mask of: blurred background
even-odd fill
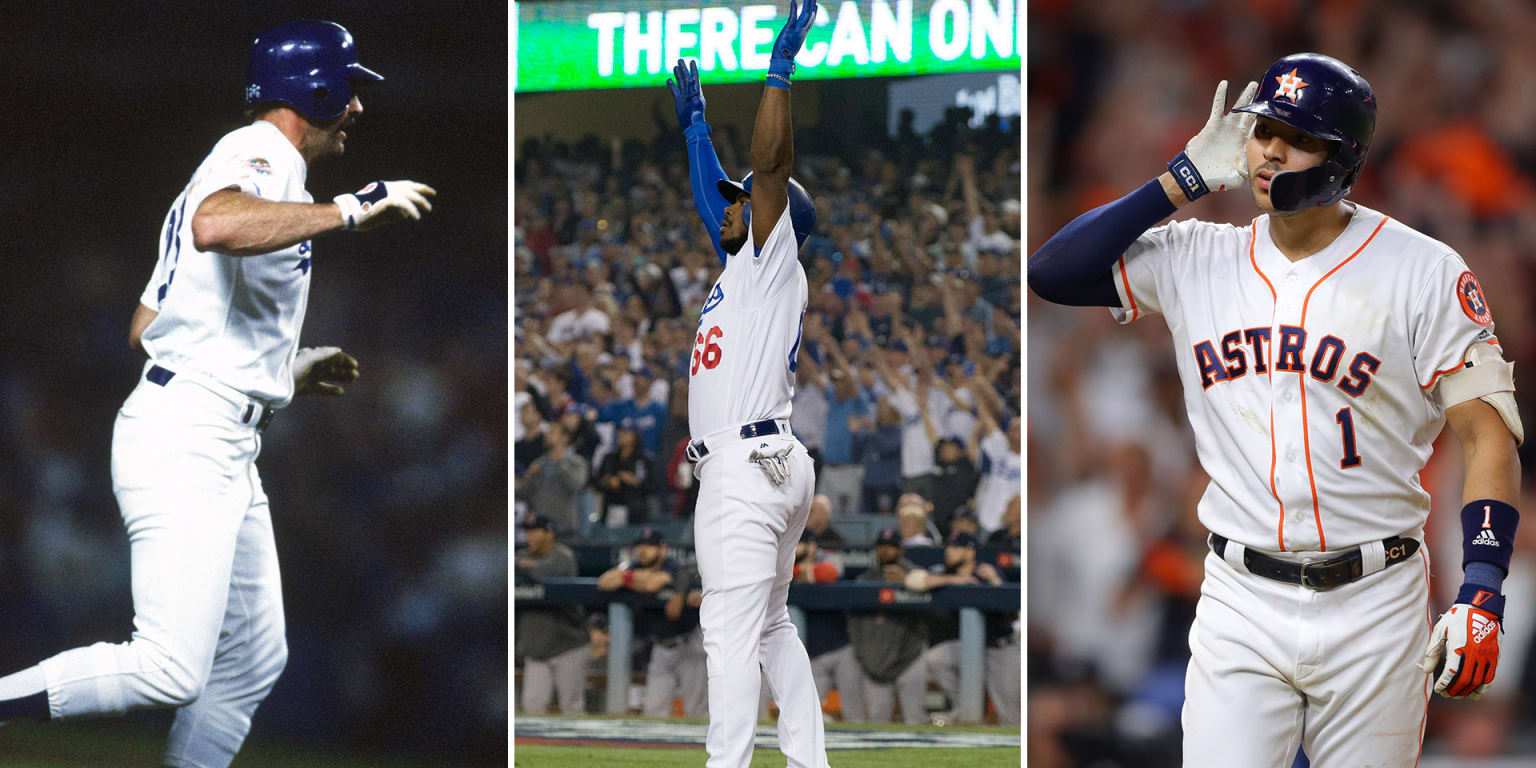
[[[1536,106],[1523,96],[1536,73],[1536,6],[1514,0],[1472,0],[1468,2],[1194,2],[1036,0],[1028,5],[1028,248],[1031,252],[1078,214],[1128,193],[1155,175],[1203,125],[1217,81],[1229,79],[1237,90],[1282,55],[1302,51],[1324,52],[1356,67],[1371,82],[1381,108],[1363,178],[1350,197],[1453,246],[1482,279],[1507,357],[1529,361],[1536,347],[1530,290],[1536,259],[1536,134],[1530,130]],[[1117,327],[1107,311],[1060,307],[1030,298],[1027,522],[1032,534],[1027,642],[1030,765],[1179,765],[1179,720],[1188,631],[1199,592],[1205,533],[1194,507],[1207,482],[1196,460],[1164,322]],[[1536,577],[1529,555],[1518,558],[1505,587],[1510,600],[1497,682],[1482,702],[1431,700],[1422,766],[1527,765],[1536,755],[1530,641],[1536,622]],[[1421,478],[1436,500],[1428,530],[1437,611],[1448,605],[1459,585],[1461,457],[1454,439],[1444,434]],[[1244,225],[1258,213],[1249,195],[1214,195],[1177,216]],[[1065,562],[1050,551],[1084,524],[1093,526],[1100,557]],[[1052,597],[1069,582],[1093,624],[1086,643],[1081,623],[1057,623]],[[1536,507],[1530,443],[1521,452],[1527,475],[1525,508]],[[1516,547],[1527,554],[1536,546],[1536,527],[1525,526]],[[1516,393],[1526,415],[1534,412],[1530,385]]]
[[[976,535],[983,559],[1017,582],[1020,514],[1020,190],[1019,58],[1013,46],[1013,3],[956,4],[963,18],[946,20],[946,36],[970,34],[970,52],[1007,50],[1000,63],[942,59],[918,52],[906,66],[889,57],[875,67],[876,20],[898,3],[825,3],[805,50],[822,62],[843,56],[842,72],[802,65],[793,90],[795,170],[819,209],[818,229],[800,251],[811,293],[797,375],[792,428],[819,463],[813,558],[835,563],[817,574],[846,581],[873,564],[877,531],[896,527],[908,551],[927,549],[929,566],[955,529]],[[636,42],[628,23],[654,30],[663,20],[654,2],[530,3],[521,3],[515,124],[513,428],[518,528],[539,516],[547,517],[559,545],[573,548],[580,577],[595,577],[633,556],[630,546],[645,525],[662,531],[680,567],[690,564],[695,483],[686,459],[688,374],[699,310],[721,267],[692,199],[684,137],[665,84],[677,57],[660,58],[665,39]],[[713,144],[728,176],[739,179],[749,170],[747,151],[762,87],[762,74],[738,73],[732,65],[700,65]],[[615,26],[610,75],[570,70],[547,40],[577,45],[581,32],[607,23],[588,13],[621,11],[634,19]],[[582,711],[602,711],[600,672],[607,643],[601,607],[590,612],[592,684]],[[517,609],[518,684],[527,684],[524,656],[544,660],[552,649],[530,647]],[[943,687],[934,679],[919,713],[904,707],[903,717],[922,720],[946,708]],[[519,551],[517,584],[537,584],[545,543],[529,556]],[[825,625],[832,638],[812,656],[848,645],[842,612],[833,610]],[[639,711],[650,642],[637,642],[635,711]],[[924,26],[936,2],[901,3]],[[989,639],[1015,643],[1011,615]],[[1009,713],[990,706],[986,722],[1008,723]],[[778,30],[787,3],[778,3],[778,17],[759,26]],[[724,4],[722,11],[732,25],[739,4]],[[990,22],[972,6],[1003,15]],[[548,702],[518,713],[542,714]]]
[[[271,503],[282,566],[291,657],[286,671],[255,717],[250,745],[316,745],[335,755],[365,745],[371,754],[429,755],[469,766],[506,759],[507,506],[507,12],[504,4],[460,4],[453,15],[364,2],[160,3],[150,12],[87,5],[65,12],[9,6],[0,35],[9,73],[0,87],[0,177],[5,278],[0,299],[0,669],[8,673],[75,645],[127,639],[132,616],[126,539],[110,486],[109,451],[114,413],[134,386],[143,360],[127,346],[127,324],[157,258],[158,235],[167,208],[217,139],[240,125],[247,49],[257,32],[284,20],[313,17],[335,20],[354,33],[363,63],[388,79],[360,94],[366,109],[343,156],[312,167],[307,188],[321,201],[379,179],[417,179],[439,190],[434,212],[418,224],[317,239],[303,344],[338,344],[360,361],[362,377],[341,400],[300,399],[274,419],[258,462]],[[132,717],[108,729],[162,740],[169,712]],[[0,753],[40,732],[14,723],[0,733]]]

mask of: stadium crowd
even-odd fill
[[[1215,83],[1234,80],[1233,93],[1280,55],[1317,50],[1352,64],[1370,81],[1381,106],[1364,176],[1350,197],[1451,245],[1482,279],[1507,359],[1517,360],[1518,397],[1529,419],[1533,393],[1526,364],[1536,350],[1536,311],[1528,292],[1536,265],[1536,139],[1528,128],[1535,106],[1513,95],[1528,86],[1536,55],[1526,41],[1536,29],[1536,11],[1529,4],[1492,0],[1464,3],[1359,2],[1318,4],[1284,0],[1264,3],[1034,3],[1029,25],[1029,247],[1031,252],[1075,216],[1127,193],[1157,173],[1204,124]],[[1029,305],[1029,469],[1026,496],[1031,539],[1027,632],[1030,765],[1179,765],[1179,721],[1189,629],[1200,587],[1206,532],[1194,514],[1207,480],[1196,461],[1166,329],[1160,321],[1118,328],[1107,312],[1055,306],[1031,297]],[[1529,555],[1518,557],[1505,588],[1509,601],[1497,680],[1482,702],[1431,702],[1424,757],[1536,754],[1529,646],[1536,623],[1535,576]],[[1443,436],[1421,479],[1436,499],[1428,533],[1437,613],[1449,605],[1460,578],[1460,456],[1454,439]],[[1177,215],[1245,225],[1257,212],[1249,195],[1240,192],[1210,196]],[[1522,448],[1527,509],[1536,508],[1529,443]],[[1536,552],[1536,532],[1525,527],[1516,551]],[[1071,543],[1091,534],[1093,558]],[[1066,599],[1079,621],[1060,622]]]
[[[953,110],[949,120],[924,136],[905,129],[892,136],[870,126],[799,143],[795,176],[817,201],[819,226],[800,253],[811,291],[796,375],[792,428],[817,461],[818,493],[802,554],[807,550],[806,581],[844,578],[838,557],[818,568],[814,559],[847,549],[883,566],[864,569],[861,577],[902,581],[901,546],[952,548],[963,583],[987,582],[994,569],[960,562],[982,546],[1017,551],[1020,543],[1020,228],[1018,127],[992,119],[979,131],[963,128],[969,110]],[[693,325],[721,267],[693,204],[682,135],[673,123],[652,142],[522,140],[515,165],[514,459],[516,511],[521,527],[549,531],[562,542],[630,544],[626,533],[644,525],[675,531],[671,551],[685,567],[696,487],[687,458],[687,381],[697,350]],[[940,661],[918,663],[936,647],[952,653],[953,616],[910,614],[890,651],[894,669],[861,670],[877,679],[867,717],[888,720],[898,698],[907,722],[928,721],[928,704],[893,692],[900,674],[954,694]],[[841,652],[817,668],[821,690],[838,687],[845,717],[864,719],[847,704],[860,620],[836,613],[812,618],[811,654]],[[636,631],[656,641],[636,669],[656,669],[656,655],[697,644],[679,628]],[[713,141],[729,175],[743,174],[746,137],[718,126]],[[989,622],[989,641],[1018,655],[1011,618]],[[623,568],[660,568],[651,551],[639,540]],[[1002,722],[1019,722],[1017,689],[994,706]],[[535,557],[520,555],[518,576],[535,578]],[[680,589],[676,622],[697,608]],[[537,703],[524,696],[524,711],[542,711],[546,697],[542,681]],[[604,651],[600,626],[593,626],[592,660]],[[530,636],[517,632],[518,657],[528,660]],[[642,711],[660,713],[659,699],[645,696]],[[679,692],[692,690],[694,678],[679,672]],[[695,698],[679,693],[688,714],[697,713]],[[545,534],[520,534],[537,551]]]

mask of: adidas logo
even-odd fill
[[[1475,644],[1481,643],[1497,625],[1496,621],[1480,614],[1474,613],[1471,618],[1473,632],[1472,641]]]
[[[1491,530],[1483,528],[1475,538],[1473,544],[1476,545],[1484,545],[1496,547],[1500,546],[1498,539],[1493,535]]]

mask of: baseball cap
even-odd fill
[[[808,528],[803,529],[799,539],[800,542],[816,542],[816,535],[814,531],[807,527]]]
[[[525,530],[546,530],[552,532],[556,529],[550,518],[544,515],[535,515],[525,526]]]
[[[876,538],[876,545],[884,544],[897,545],[901,544],[902,538],[899,532],[896,528],[887,527],[880,530]]]
[[[658,529],[647,526],[642,531],[633,544],[637,546],[642,544],[661,545],[665,544],[665,540],[663,535]]]
[[[961,546],[973,549],[977,548],[977,539],[973,533],[962,531],[951,533],[947,544],[950,546]]]

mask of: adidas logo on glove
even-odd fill
[[[1487,616],[1474,612],[1471,617],[1471,621],[1473,630],[1472,639],[1472,643],[1477,644],[1482,642],[1493,629],[1497,627],[1497,622]]]

